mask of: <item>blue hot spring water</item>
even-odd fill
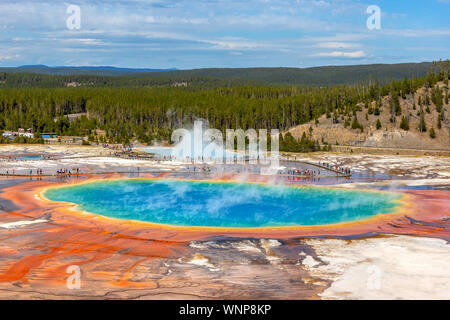
[[[176,180],[124,179],[122,180],[108,180],[76,185],[60,187],[47,190],[44,195],[49,200],[75,203],[82,210],[108,217],[180,226],[241,227],[262,227],[316,225],[323,225],[354,221],[368,218],[377,214],[390,213],[397,204],[395,200],[401,198],[400,194],[308,187],[293,187],[278,185],[269,185],[248,183]]]

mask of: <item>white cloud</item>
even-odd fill
[[[231,50],[236,50],[253,49],[259,46],[258,45],[258,44],[254,42],[249,42],[245,40],[241,41],[231,40],[199,40],[199,41],[207,43],[212,44],[217,48]]]
[[[10,40],[17,42],[18,41],[30,41],[34,40],[32,38],[20,37],[14,37]]]
[[[401,37],[420,38],[437,37],[450,36],[450,31],[449,27],[444,29],[386,29],[380,30],[380,33],[390,36]]]
[[[361,47],[361,45],[357,43],[341,42],[322,42],[312,46],[315,47],[329,49],[343,49],[356,48]]]
[[[103,41],[98,39],[86,38],[70,38],[61,40],[63,42],[75,44],[92,45],[103,45],[107,44]]]
[[[365,52],[361,50],[360,51],[346,52],[341,51],[325,52],[316,54],[315,56],[326,57],[346,58],[363,58],[367,56]]]
[[[20,55],[16,54],[14,55],[5,56],[0,55],[0,61],[13,60],[20,58]]]

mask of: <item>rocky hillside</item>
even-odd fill
[[[315,140],[323,141],[333,144],[355,146],[418,149],[435,149],[450,150],[450,112],[448,83],[439,82],[432,88],[421,87],[413,94],[395,97],[385,96],[381,98],[381,104],[374,101],[365,105],[359,104],[356,112],[347,116],[330,114],[326,115],[315,121],[295,127],[289,130],[295,138],[300,138],[304,132]],[[420,126],[421,120],[424,125]]]

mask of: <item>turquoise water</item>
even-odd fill
[[[45,197],[54,201],[72,202],[79,205],[80,209],[112,218],[128,219],[182,226],[248,227],[290,226],[301,225],[322,225],[366,219],[379,213],[389,213],[397,205],[393,200],[401,198],[400,194],[319,188],[298,188],[286,186],[253,184],[252,183],[214,182],[178,180],[158,180],[124,179],[122,180],[108,180],[50,189],[45,192]]]
[[[43,159],[43,155],[23,155],[21,156],[15,157],[16,159],[21,160],[34,160]]]

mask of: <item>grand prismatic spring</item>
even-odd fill
[[[179,226],[239,228],[295,226],[308,225],[324,225],[356,221],[380,214],[393,212],[394,207],[399,204],[394,201],[402,196],[394,193],[311,187],[296,187],[250,183],[177,180],[163,180],[126,179],[122,180],[100,181],[50,189],[43,194],[48,200],[76,203],[80,210],[115,218]]]

